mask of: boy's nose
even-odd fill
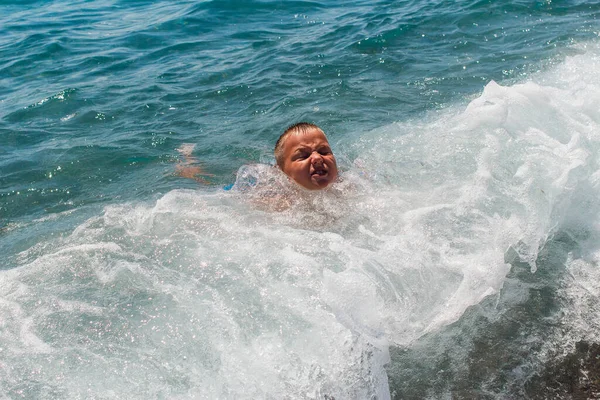
[[[313,152],[311,155],[311,162],[314,164],[318,163],[322,163],[323,161],[323,159],[320,153],[316,152]]]

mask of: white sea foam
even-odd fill
[[[600,172],[597,155],[600,141],[600,95],[597,45],[589,48],[531,82],[505,86],[490,81],[479,98],[465,105],[428,115],[422,120],[393,124],[362,135],[343,150],[358,156],[336,189],[315,193],[286,189],[284,176],[265,166],[248,166],[241,170],[233,191],[177,190],[164,195],[154,204],[126,204],[107,206],[102,215],[90,219],[63,238],[44,243],[21,254],[21,267],[0,273],[0,321],[12,321],[0,344],[3,362],[14,367],[2,380],[18,386],[21,374],[40,364],[34,379],[73,399],[110,389],[109,397],[170,398],[321,398],[332,396],[338,399],[389,398],[385,369],[389,344],[408,344],[420,336],[457,319],[467,307],[500,289],[509,267],[504,260],[509,247],[535,271],[538,249],[559,225],[580,224],[596,239],[598,235],[597,195]],[[569,267],[580,286],[596,297],[598,288],[589,282],[597,257],[573,259]],[[274,198],[287,200],[286,207],[264,206]],[[257,179],[275,185],[268,189],[256,184]]]

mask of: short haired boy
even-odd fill
[[[274,153],[277,165],[286,175],[299,185],[310,190],[317,190],[324,189],[337,180],[338,173],[336,160],[324,132],[316,124],[301,122],[288,127],[276,142]],[[206,173],[197,165],[197,161],[192,155],[194,144],[183,144],[178,150],[184,158],[184,161],[179,163],[176,168],[178,176],[194,179],[202,183],[208,183],[202,176],[213,176]]]
[[[311,190],[319,190],[327,187],[336,181],[338,174],[336,161],[324,132],[316,125],[304,122],[300,122],[287,128],[277,141],[274,152],[277,165],[285,174],[302,187]]]

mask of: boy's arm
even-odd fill
[[[209,184],[209,182],[202,177],[209,177],[214,175],[206,173],[198,164],[198,159],[192,156],[192,153],[195,147],[195,144],[185,143],[176,150],[183,156],[183,160],[180,160],[176,166],[176,174],[181,177],[192,179],[204,184]]]

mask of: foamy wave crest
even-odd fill
[[[527,83],[503,86],[491,81],[481,95],[466,106],[429,115],[424,120],[393,124],[365,135],[349,150],[359,155],[358,163],[371,175],[374,195],[370,200],[369,230],[378,233],[384,244],[377,253],[390,276],[413,270],[431,275],[412,279],[402,276],[402,285],[409,285],[411,295],[406,320],[399,319],[396,306],[390,309],[391,320],[396,319],[396,328],[388,330],[396,343],[404,343],[425,332],[457,319],[465,309],[501,287],[511,261],[528,262],[535,273],[539,250],[558,229],[574,229],[598,233],[598,209],[594,200],[598,195],[600,124],[600,82],[595,72],[599,66],[597,45],[582,46],[582,54],[569,58],[559,66]],[[411,327],[408,332],[400,327]]]

